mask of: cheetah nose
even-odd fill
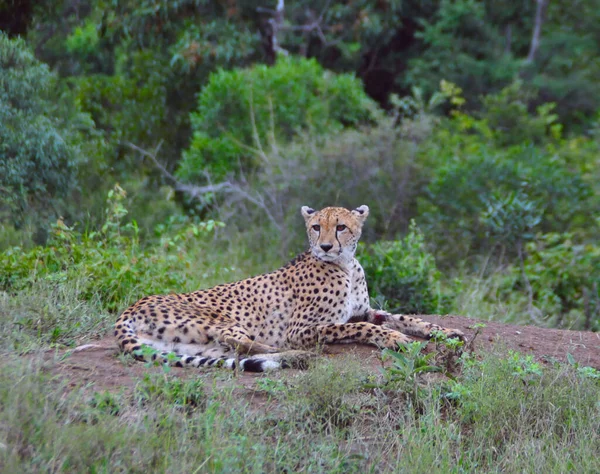
[[[333,245],[331,244],[321,244],[320,247],[326,252],[327,252],[333,248]]]

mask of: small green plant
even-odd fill
[[[586,378],[597,380],[600,380],[600,370],[587,366],[582,366],[576,361],[571,353],[567,353],[567,361],[577,372],[581,377]]]
[[[268,377],[263,377],[258,379],[256,383],[256,388],[261,391],[266,392],[269,396],[273,396],[277,397],[285,392],[287,388],[286,384],[283,380],[279,379],[272,379]]]
[[[426,342],[414,341],[410,343],[399,347],[398,351],[387,349],[383,350],[382,355],[384,360],[390,359],[394,365],[384,370],[388,382],[396,382],[396,381],[413,383],[421,373],[434,372],[441,372],[440,368],[431,364],[431,361],[436,354],[432,353],[425,354],[421,351],[427,346]]]
[[[427,342],[421,342],[415,341],[411,343],[400,347],[397,352],[386,348],[382,353],[382,360],[388,359],[392,361],[392,365],[383,369],[384,381],[384,386],[398,389],[406,393],[414,406],[419,406],[424,394],[420,384],[422,374],[436,372],[442,372],[441,368],[433,364],[435,353],[424,354],[422,351],[427,346]]]
[[[174,406],[187,410],[203,409],[206,407],[207,399],[204,386],[204,381],[199,378],[191,380],[184,380],[177,378],[169,378],[165,372],[164,374],[145,374],[141,381],[135,386],[135,398],[139,404],[143,405],[152,402],[161,401]]]
[[[435,357],[437,365],[442,366],[447,376],[451,376],[458,368],[458,362],[463,350],[465,346],[465,342],[458,338],[451,338],[442,332],[437,330],[431,332],[433,333],[431,338],[435,343],[436,347],[435,348],[436,357]]]
[[[542,368],[540,363],[536,362],[533,355],[523,355],[514,351],[510,351],[507,360],[512,370],[512,375],[513,375],[521,379],[526,385],[537,381],[542,375]]]
[[[120,397],[114,394],[107,391],[102,392],[96,392],[93,396],[89,403],[91,407],[101,413],[107,414],[113,416],[118,416],[122,410]]]

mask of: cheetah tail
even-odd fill
[[[182,355],[175,352],[160,351],[147,344],[140,342],[132,326],[128,320],[120,321],[119,326],[115,331],[120,347],[123,352],[132,354],[134,358],[141,361],[148,362],[156,362],[165,364],[176,367],[222,367],[235,369],[239,362],[239,370],[251,372],[263,372],[287,367],[286,363],[282,361],[258,357],[254,357],[240,358],[237,362],[235,358],[225,357],[210,357]]]
[[[278,361],[262,359],[256,357],[242,358],[237,362],[235,358],[221,357],[190,356],[174,353],[176,352],[155,351],[148,355],[144,354],[143,347],[152,347],[142,344],[140,349],[136,350],[132,353],[136,359],[148,362],[157,362],[169,365],[175,367],[193,367],[197,368],[206,367],[222,367],[231,369],[235,369],[238,362],[240,370],[251,372],[264,372],[286,367],[285,365]]]

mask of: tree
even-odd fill
[[[17,226],[22,225],[27,217],[35,219],[60,213],[61,201],[74,189],[76,181],[75,164],[78,154],[78,148],[70,143],[72,131],[65,118],[60,116],[60,107],[57,103],[57,88],[55,78],[47,66],[37,60],[21,39],[9,39],[4,33],[0,34],[0,218],[8,218]]]

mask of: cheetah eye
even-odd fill
[[[346,229],[347,228],[346,225],[337,225],[336,229],[339,233],[340,232]]]
[[[314,231],[319,232],[320,230],[320,225],[313,225],[312,228]]]

